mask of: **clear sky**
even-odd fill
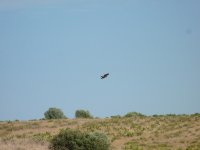
[[[123,115],[131,111],[136,111],[147,115],[172,113],[181,114],[183,113],[188,114],[200,112],[200,0],[194,0],[77,0],[0,0],[0,120],[12,120],[16,119],[23,120],[36,119],[43,118],[46,110],[51,107],[56,107],[62,109],[67,117],[73,118],[74,114],[77,109],[85,109],[90,111],[93,116],[104,117],[114,115]],[[100,75],[108,72],[111,74],[104,80],[100,80]]]

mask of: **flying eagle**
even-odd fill
[[[107,73],[103,75],[102,74],[101,79],[107,78],[106,77],[110,74],[108,73]]]

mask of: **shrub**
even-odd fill
[[[88,150],[108,150],[109,148],[110,143],[106,135],[102,133],[96,132],[92,133],[89,133],[91,134],[87,135],[86,141],[87,141],[85,145],[85,149]]]
[[[90,113],[89,111],[83,110],[77,110],[75,113],[75,117],[78,118],[93,118],[93,117]]]
[[[52,150],[75,150],[79,148],[80,150],[83,144],[81,140],[82,138],[83,140],[83,134],[81,134],[81,132],[70,130],[68,129],[64,130],[65,129],[61,130],[59,134],[57,135],[51,140],[49,148]]]
[[[64,114],[61,109],[55,108],[49,108],[49,110],[48,110],[44,113],[45,119],[61,119],[66,118]]]
[[[128,113],[123,117],[128,117],[141,116],[146,116],[142,114],[137,112],[130,112]]]
[[[200,113],[195,113],[193,114],[190,115],[193,116],[200,117]]]
[[[178,115],[174,114],[166,114],[166,116],[170,116],[174,117]]]
[[[115,116],[111,116],[111,118],[121,118],[121,116],[119,115],[113,115]]]
[[[110,143],[106,135],[102,133],[96,133],[98,132],[92,133],[85,133],[78,130],[74,130],[66,129],[65,130],[61,130],[59,134],[54,137],[51,141],[49,146],[50,150],[108,150],[110,145]]]

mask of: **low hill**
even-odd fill
[[[14,121],[0,122],[0,150],[48,150],[49,141],[52,137],[60,131],[60,129],[67,128],[77,129],[88,132],[99,131],[105,133],[109,138],[111,142],[111,150],[152,150],[156,149],[163,150],[185,150],[183,149],[192,150],[200,150],[200,114],[195,115],[185,115],[145,116],[121,117],[117,116],[117,117],[101,119],[71,119],[49,120],[18,121]]]

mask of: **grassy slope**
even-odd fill
[[[146,117],[139,117],[139,116],[128,118],[99,119],[75,119],[53,120],[30,121],[0,122],[0,150],[25,150],[29,149],[34,150],[48,150],[48,142],[51,137],[59,132],[60,129],[65,128],[69,128],[78,129],[89,132],[96,131],[100,131],[106,133],[109,137],[111,141],[111,149],[114,150],[149,149],[174,149],[178,150],[183,149],[200,149],[200,116],[190,116],[181,115],[177,116],[168,116]]]

